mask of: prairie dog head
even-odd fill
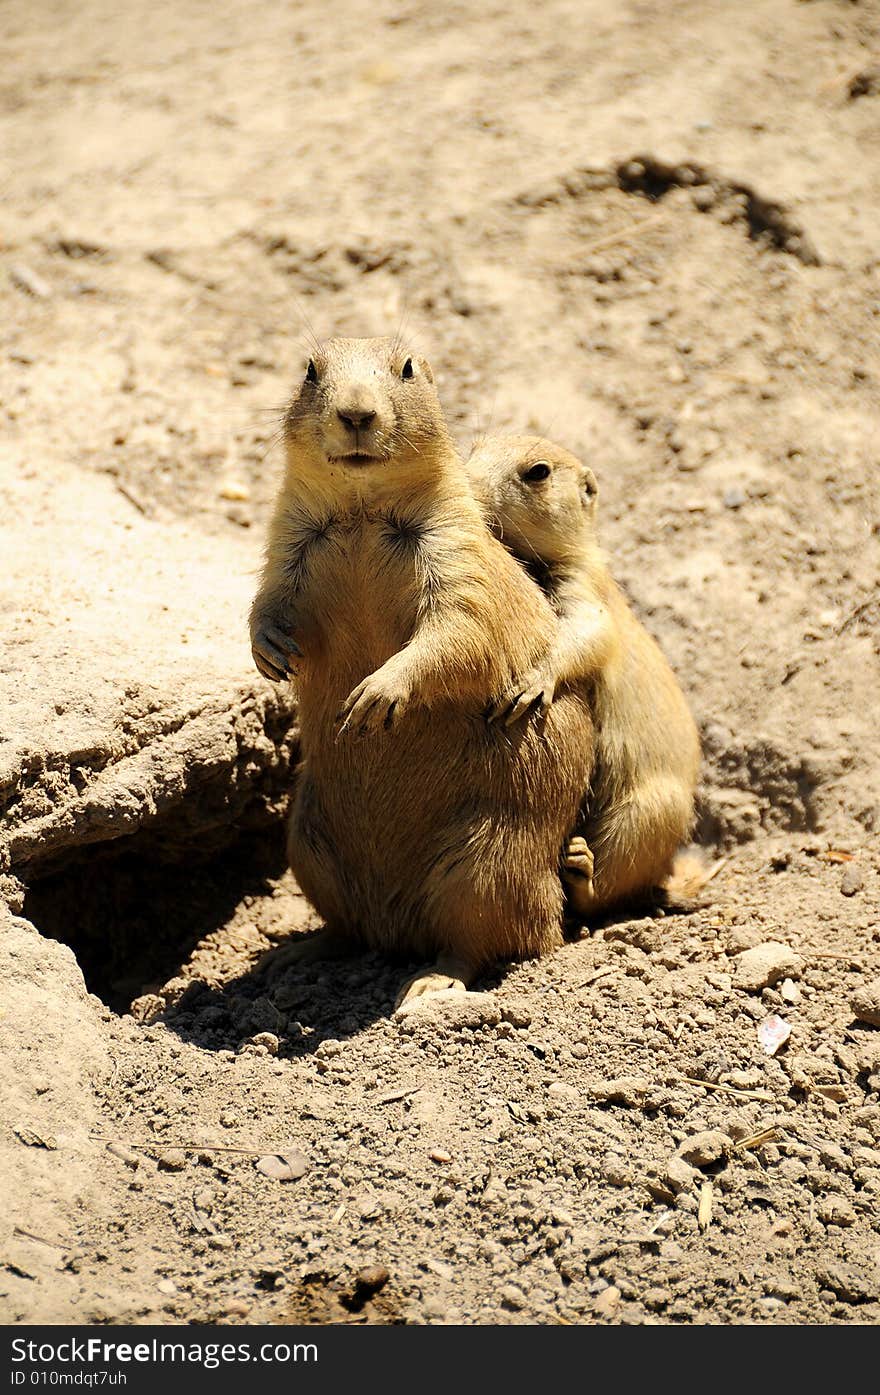
[[[594,473],[566,449],[541,437],[513,435],[489,436],[479,443],[465,464],[471,487],[486,516],[490,529],[523,561],[539,559],[548,563],[562,562],[581,552],[586,543],[593,541],[598,488]]]
[[[285,418],[284,430],[289,466],[316,481],[344,478],[350,483],[365,484],[381,472],[429,467],[438,448],[449,448],[449,438],[429,363],[389,338],[335,338],[322,343],[311,356]]]

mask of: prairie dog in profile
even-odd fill
[[[597,484],[593,472],[568,451],[544,439],[530,436],[493,436],[479,443],[466,464],[471,482],[493,532],[518,557],[553,605],[558,619],[556,640],[539,664],[521,674],[491,714],[498,721],[516,722],[528,708],[549,709],[561,692],[580,691],[589,699],[595,723],[595,763],[589,794],[570,849],[568,887],[575,910],[587,915],[663,884],[671,872],[676,851],[690,832],[700,755],[697,730],[683,693],[661,650],[635,616],[610,574],[596,539]]]
[[[251,615],[252,649],[259,670],[272,681],[293,676],[298,693],[303,768],[289,824],[288,856],[300,887],[325,920],[330,936],[412,956],[438,956],[438,969],[413,980],[406,997],[466,983],[494,961],[536,956],[562,943],[563,899],[558,863],[590,776],[594,732],[588,702],[574,689],[554,702],[543,731],[533,719],[511,728],[485,722],[484,711],[518,672],[533,670],[552,643],[557,626],[551,605],[502,545],[490,535],[449,436],[428,364],[388,339],[334,339],[316,350],[284,420],[286,471],[269,529],[267,559]]]

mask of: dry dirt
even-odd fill
[[[184,4],[3,3],[0,462],[0,888],[5,899],[0,966],[0,1317],[9,1322],[873,1323],[880,1319],[880,762],[878,758],[880,290],[880,9],[874,0],[484,3]],[[308,334],[394,332],[400,324],[437,368],[441,395],[463,449],[483,429],[540,429],[587,456],[601,481],[602,535],[617,574],[678,670],[704,734],[699,840],[729,858],[698,906],[650,909],[592,929],[548,960],[505,969],[459,1002],[395,1022],[391,1004],[407,969],[372,957],[285,974],[255,967],[271,943],[314,922],[283,869],[281,815],[295,741],[293,704],[252,671],[244,624],[276,472],[278,411],[301,369]],[[766,1055],[758,1030],[775,1014],[791,1027],[787,1045]],[[255,1166],[274,1153],[291,1153],[286,1181]],[[753,973],[739,954],[771,941]]]

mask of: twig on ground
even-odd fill
[[[756,1100],[764,1102],[773,1102],[774,1096],[766,1091],[742,1090],[715,1082],[684,1076],[680,1078],[686,1083],[706,1089],[728,1094],[735,1097]]]

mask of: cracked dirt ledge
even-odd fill
[[[0,549],[8,560],[0,584],[3,637],[0,643],[0,702],[5,717],[0,739],[0,870],[7,898],[16,903],[15,882],[52,870],[86,844],[109,841],[149,829],[171,855],[196,840],[202,844],[264,814],[278,816],[295,741],[294,704],[251,676],[245,617],[258,561],[256,541],[226,538],[220,551],[213,539],[178,522],[160,526],[140,516],[108,479],[57,472],[51,482],[50,504],[35,518],[33,491],[26,476],[3,480]]]

